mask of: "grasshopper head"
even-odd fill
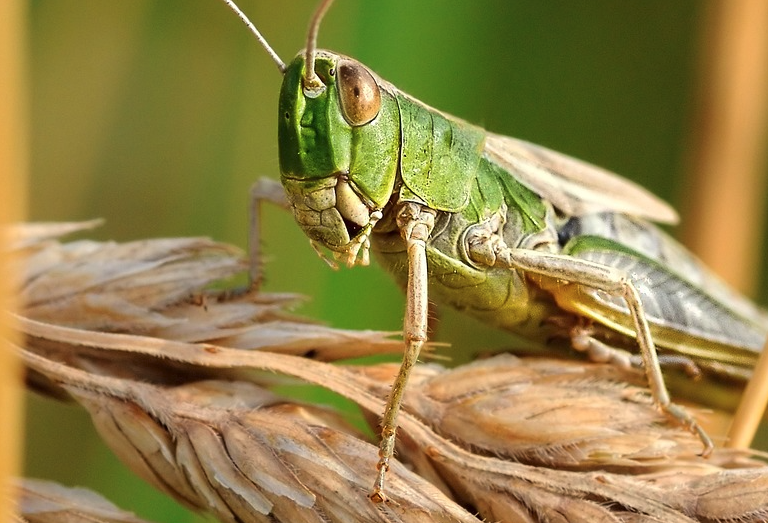
[[[360,63],[348,58],[318,49],[314,58],[315,85],[307,86],[306,59],[302,52],[286,68],[280,95],[278,133],[281,180],[286,190],[296,220],[316,248],[325,247],[349,266],[368,263],[369,236],[391,195],[396,177],[399,142],[399,119],[396,102],[371,72]]]
[[[383,87],[384,83],[359,62],[330,52],[316,49],[316,39],[321,19],[333,0],[323,0],[314,15],[309,30],[306,49],[286,66],[256,28],[232,0],[222,1],[237,14],[268,53],[284,76],[279,99],[278,135],[281,178],[297,221],[322,257],[321,246],[331,250],[336,258],[344,260],[348,266],[368,263],[369,237],[392,193],[397,175],[400,140],[399,111],[394,97]]]

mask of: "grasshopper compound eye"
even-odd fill
[[[338,86],[340,102],[344,117],[349,124],[356,127],[367,124],[377,116],[381,107],[381,96],[379,88],[371,73],[363,66],[353,61],[345,60],[338,64]]]

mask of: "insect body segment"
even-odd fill
[[[400,172],[405,189],[402,193],[403,199],[415,199],[436,210],[454,212],[462,211],[467,205],[471,188],[481,159],[480,154],[484,144],[485,134],[483,130],[461,121],[449,118],[435,111],[426,111],[424,106],[398,92],[397,99],[401,122],[402,143],[400,153]]]

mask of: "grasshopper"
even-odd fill
[[[595,360],[644,367],[655,406],[699,436],[708,455],[714,444],[692,416],[671,401],[661,371],[661,362],[713,369],[728,376],[749,372],[768,334],[767,315],[716,278],[696,258],[650,222],[675,223],[678,216],[670,206],[641,187],[603,169],[522,140],[494,134],[428,106],[397,89],[355,59],[315,47],[319,25],[332,0],[323,0],[311,21],[306,48],[286,66],[252,24],[230,0],[223,0],[247,24],[284,76],[279,99],[278,134],[282,189],[279,195],[262,183],[255,196],[285,202],[317,253],[332,265],[339,261],[349,267],[368,264],[371,252],[405,289],[404,357],[383,414],[378,469],[370,499],[385,502],[384,480],[395,445],[398,414],[409,374],[427,337],[428,298],[452,306],[487,323],[542,342],[559,335]],[[258,238],[254,235],[252,253],[258,253]]]

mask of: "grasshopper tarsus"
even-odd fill
[[[378,504],[385,503],[390,500],[388,498],[381,489],[374,489],[372,493],[369,495],[369,499],[374,503]]]
[[[371,493],[368,495],[370,500],[375,503],[384,503],[390,500],[384,491],[385,475],[389,468],[389,458],[385,456],[380,455],[380,458],[376,466],[377,470],[377,475]]]
[[[714,443],[710,437],[693,417],[683,407],[673,403],[669,403],[665,405],[659,405],[662,411],[681,425],[687,428],[692,433],[696,435],[703,445],[703,449],[698,455],[703,458],[709,458],[714,449]]]

